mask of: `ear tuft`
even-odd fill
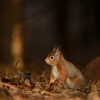
[[[53,50],[53,52],[56,52],[57,48],[54,47]]]
[[[54,52],[58,50],[60,51],[60,47],[61,49],[62,45],[59,46],[55,45],[53,49]]]

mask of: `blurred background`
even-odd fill
[[[80,66],[80,68],[86,66],[87,64],[91,59],[100,55],[100,31],[99,27],[100,23],[99,9],[100,7],[99,0],[0,0],[0,64],[6,64],[15,63],[17,59],[22,59],[23,63],[26,65],[31,64],[36,62],[41,64],[41,68],[44,63],[45,58],[55,45],[59,45],[58,46],[62,45],[61,49],[66,59],[72,62],[76,65]]]

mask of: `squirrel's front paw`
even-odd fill
[[[63,88],[63,85],[62,84],[58,84],[59,89],[60,88]]]

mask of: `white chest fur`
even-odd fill
[[[52,69],[52,73],[54,76],[54,77],[56,81],[59,77],[59,72],[56,66],[53,66]]]

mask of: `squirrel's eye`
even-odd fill
[[[50,59],[53,60],[54,58],[54,56],[51,56]]]

